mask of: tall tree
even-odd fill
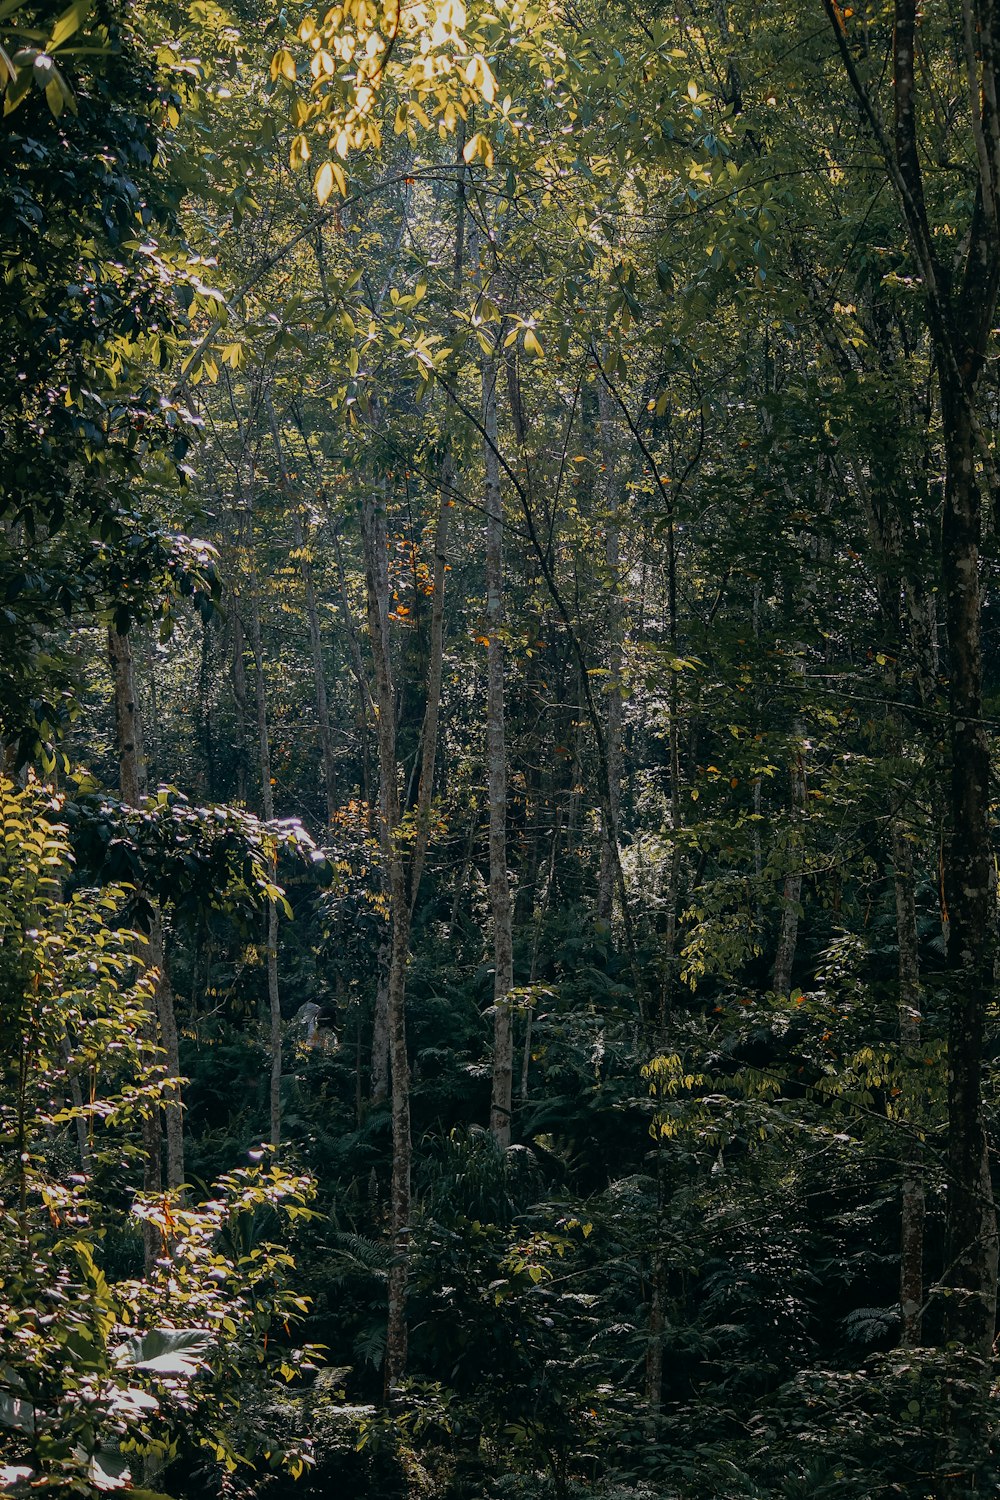
[[[842,66],[896,198],[920,284],[935,359],[945,464],[940,560],[949,654],[949,835],[945,865],[945,890],[949,916],[949,963],[954,975],[949,1024],[948,1152],[949,1174],[947,1273],[950,1336],[988,1353],[992,1346],[996,1319],[997,1234],[984,1125],[982,1081],[986,1016],[992,994],[996,941],[990,825],[990,752],[983,716],[981,553],[983,510],[980,464],[993,487],[993,463],[983,443],[979,395],[1000,284],[1000,131],[996,104],[1000,93],[1000,13],[963,3],[961,24],[945,22],[944,34],[964,61],[963,95],[971,137],[954,144],[972,159],[973,201],[963,229],[961,262],[954,273],[945,258],[950,241],[932,219],[921,160],[921,116],[934,118],[930,88],[917,81],[920,46],[918,6],[908,0],[896,3],[890,60],[893,95],[893,129],[885,125],[875,93],[858,66],[846,18],[831,0],[824,0]]]

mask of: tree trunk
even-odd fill
[[[235,798],[238,804],[245,806],[248,800],[247,749],[247,736],[246,727],[249,715],[244,655],[245,639],[242,619],[239,612],[239,600],[233,596],[230,600],[232,625],[231,648],[231,681],[236,712],[236,743],[234,747],[236,755]]]
[[[372,707],[370,690],[364,664],[358,631],[351,613],[347,587],[347,578],[340,538],[336,524],[330,521],[328,525],[328,533],[332,541],[338,577],[338,601],[348,647],[348,658],[358,695],[358,723],[361,742],[362,794],[370,815],[369,826],[373,826],[371,815],[373,778],[369,745],[369,713]]]
[[[909,1087],[904,1125],[909,1132],[904,1144],[901,1203],[900,1274],[901,1345],[913,1348],[921,1344],[924,1293],[923,1256],[925,1205],[922,1152],[917,1133],[919,1126],[915,1105],[916,1088]],[[906,1079],[915,1079],[920,1065],[919,1051],[921,1027],[919,971],[912,852],[899,816],[892,822],[892,846],[897,933],[899,994],[898,999],[900,1040]]]
[[[537,964],[540,938],[555,881],[555,867],[561,832],[561,810],[557,810],[554,817],[545,882],[538,904],[533,914],[533,932],[531,961],[529,973],[529,993],[525,1019],[520,1085],[520,1098],[522,1105],[529,1096],[530,1065],[532,1060],[532,1038],[534,1015],[534,997],[533,988],[537,979]],[[537,891],[538,883],[537,878],[534,885]]]
[[[373,1021],[371,1059],[371,1099],[373,1104],[382,1104],[388,1096],[389,1082],[389,976],[391,956],[391,929],[385,940],[379,944],[377,959],[377,979]]]
[[[212,678],[212,640],[214,632],[211,619],[203,621],[199,666],[198,689],[198,717],[202,743],[204,796],[206,801],[216,801],[215,737],[213,723]]]
[[[490,902],[493,933],[494,979],[493,991],[494,1041],[490,1119],[490,1130],[499,1147],[507,1148],[511,1139],[513,1059],[513,1035],[510,993],[513,988],[513,954],[511,902],[506,848],[507,776],[505,732],[503,614],[503,511],[498,456],[498,434],[496,394],[497,362],[484,354],[481,365],[484,442],[486,537],[486,593],[485,630],[487,637],[487,750],[488,772]]]
[[[115,721],[119,769],[119,792],[122,803],[137,808],[145,792],[146,784],[140,715],[131,648],[128,638],[109,627],[108,637],[109,657],[113,673]]]
[[[947,1285],[953,1290],[946,1307],[947,1336],[990,1354],[996,1318],[997,1225],[990,1182],[981,1085],[986,1012],[993,999],[995,923],[989,813],[990,780],[989,747],[982,715],[982,653],[979,572],[980,498],[974,472],[974,438],[971,410],[963,392],[950,390],[942,379],[942,409],[947,461],[946,493],[942,537],[942,568],[949,650],[950,835],[945,855],[945,889],[950,927],[948,957],[954,980],[949,1016]]]
[[[180,1072],[179,1041],[173,990],[167,965],[164,927],[161,912],[157,906],[149,936],[149,958],[158,975],[155,993],[155,1002],[160,1041],[166,1058],[167,1079],[164,1086],[164,1110],[166,1145],[166,1177],[168,1189],[181,1190],[185,1179],[184,1156],[183,1111],[179,1079]]]
[[[180,1188],[184,1178],[183,1115],[178,1077],[179,1069],[177,1034],[173,995],[166,966],[162,917],[154,902],[154,917],[147,950],[137,955],[144,967],[157,970],[154,997],[155,1012],[149,1015],[145,1040],[151,1053],[151,1064],[162,1077],[167,1144],[168,1188]],[[136,808],[147,791],[140,712],[131,647],[128,637],[109,627],[108,638],[109,657],[113,673],[116,734],[118,748],[120,797],[123,803]],[[153,1108],[143,1116],[144,1168],[144,1190],[151,1195],[162,1191],[161,1128],[159,1112]],[[153,1225],[144,1228],[145,1258],[147,1273],[160,1252],[159,1236]],[[154,1060],[160,1053],[166,1056],[166,1071]]]
[[[267,903],[266,924],[266,963],[270,1032],[269,1133],[270,1145],[277,1151],[281,1141],[282,1019],[280,1001],[277,947],[278,918],[277,903],[270,898]],[[261,785],[261,805],[265,821],[270,822],[274,819],[274,807],[262,640],[259,607],[255,580],[251,580],[250,602],[251,645],[254,658],[257,726]],[[276,852],[271,855],[271,880],[276,883]]]
[[[374,667],[380,778],[380,816],[383,846],[387,858],[391,931],[387,996],[387,1021],[391,1084],[392,1154],[390,1197],[390,1229],[392,1252],[389,1275],[385,1378],[386,1397],[390,1400],[405,1371],[407,1352],[407,1291],[408,1287],[412,1149],[410,1123],[409,1074],[405,1013],[405,991],[409,944],[410,912],[402,850],[399,838],[400,809],[396,744],[396,700],[389,641],[389,594],[385,516],[371,490],[364,499],[362,517],[369,630]]]
[[[602,843],[597,905],[597,917],[606,921],[611,918],[615,887],[615,864],[613,847],[617,848],[620,838],[620,812],[623,757],[622,734],[623,712],[622,685],[623,647],[618,476],[613,403],[605,382],[598,379],[600,441],[604,478],[604,497],[607,512],[605,522],[605,557],[610,581],[608,661],[605,731],[608,768],[608,808],[612,826],[605,827],[606,819],[602,819]]]
[[[781,916],[774,968],[773,987],[776,994],[786,998],[790,992],[797,941],[802,881],[803,843],[799,823],[805,807],[806,795],[805,769],[801,741],[796,747],[791,769],[791,813],[793,828],[789,853],[794,865],[785,876],[782,898]]]
[[[422,732],[421,763],[416,812],[416,835],[410,871],[410,899],[411,915],[415,908],[430,836],[430,819],[436,762],[442,689],[445,624],[444,606],[447,571],[447,547],[454,478],[453,460],[449,449],[442,464],[442,482],[434,541],[433,589],[426,691],[426,705]]]
[[[454,504],[455,470],[453,450],[448,440],[442,463],[438,514],[435,529],[432,604],[420,773],[417,799],[416,836],[410,870],[409,893],[411,916],[415,908],[430,835],[430,817],[436,764],[442,689],[445,624],[444,608],[447,571],[447,552],[450,516]],[[462,152],[465,141],[464,122],[460,122],[456,138],[455,231],[452,273],[452,291],[457,298],[462,292],[465,239],[465,186],[466,166]]]

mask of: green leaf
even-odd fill
[[[61,45],[78,30],[91,8],[91,0],[76,0],[61,14],[54,25],[48,45],[48,50],[53,50]]]

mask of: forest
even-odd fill
[[[0,0],[0,1494],[169,1500],[950,1500],[1000,1494],[996,1162],[1000,1141],[995,757],[1000,727],[1000,0],[337,0]]]

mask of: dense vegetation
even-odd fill
[[[7,1493],[408,1497],[494,1500],[987,1495],[1000,1481],[994,1354],[997,1274],[996,748],[1000,212],[1000,9],[995,0],[751,3],[596,5],[590,0],[346,0],[329,10],[255,0],[0,0],[0,390],[0,1320],[0,1489]]]

